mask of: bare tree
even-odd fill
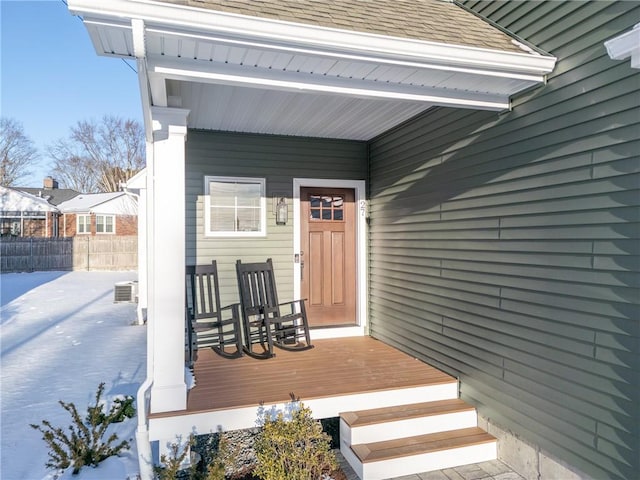
[[[17,182],[31,173],[29,169],[38,161],[38,152],[34,145],[33,141],[24,133],[23,127],[17,120],[2,117],[0,120],[0,185],[5,186],[15,186]]]
[[[108,192],[120,190],[122,184],[143,168],[145,164],[145,144],[143,127],[135,120],[126,120],[112,116],[104,116],[100,122],[90,121],[81,121],[72,128],[68,138],[60,139],[48,148],[48,153],[54,160],[53,173],[64,186],[83,192]]]

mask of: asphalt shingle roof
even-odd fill
[[[61,189],[57,188],[53,189],[25,187],[16,187],[14,189],[44,198],[51,204],[56,206],[75,197],[81,193],[71,189]]]
[[[510,36],[478,17],[451,2],[440,0],[161,0],[163,2],[244,15],[333,28],[427,41],[523,53],[522,49],[514,44]]]

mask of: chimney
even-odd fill
[[[44,178],[43,184],[43,188],[46,189],[58,189],[58,182],[51,177],[52,176],[48,176]]]

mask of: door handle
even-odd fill
[[[304,277],[303,273],[304,267],[304,261],[301,261],[300,264],[300,280],[302,281]]]

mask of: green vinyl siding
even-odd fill
[[[479,407],[480,413],[594,478],[638,479],[640,451],[640,73],[626,61],[612,61],[607,55],[603,42],[632,28],[640,19],[640,5],[636,2],[467,2],[462,4],[557,57],[559,62],[545,84],[512,99],[513,110],[499,114],[436,107],[411,121],[376,138],[370,144],[370,326],[372,335],[461,378],[461,396]]]
[[[273,258],[281,301],[293,298],[293,208],[292,199],[294,178],[312,178],[362,180],[366,178],[367,166],[367,145],[363,142],[245,134],[190,130],[187,135],[186,154],[186,226],[187,264],[204,263],[216,258],[218,265],[221,289],[222,303],[238,303],[235,268],[236,259],[248,262]],[[204,176],[253,177],[266,178],[267,216],[266,237],[209,237],[204,235]],[[283,194],[287,198],[289,219],[286,225],[276,225],[272,204],[273,194]]]

